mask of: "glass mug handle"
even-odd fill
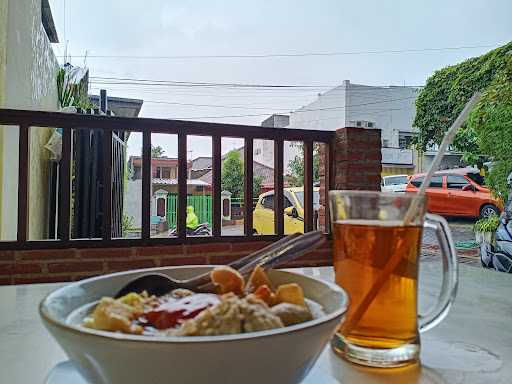
[[[419,315],[419,331],[424,332],[438,325],[446,316],[456,296],[458,284],[458,266],[456,252],[447,221],[443,217],[432,214],[427,214],[423,225],[424,229],[434,229],[437,239],[439,243],[443,260],[443,276],[441,290],[437,303],[431,308],[427,314]]]

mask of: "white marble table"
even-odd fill
[[[461,265],[459,293],[451,312],[442,324],[422,336],[421,365],[391,370],[362,368],[342,361],[327,347],[320,359],[305,380],[304,384],[365,383],[444,383],[449,384],[512,383],[512,275],[504,274]],[[66,360],[65,354],[45,330],[38,316],[37,307],[40,300],[49,292],[60,286],[60,284],[38,284],[0,287],[0,382],[14,384],[44,383],[48,373],[58,362]],[[440,267],[431,262],[421,266],[420,287],[420,309],[429,306],[440,287]],[[300,272],[332,280],[333,272],[330,267],[296,269]]]

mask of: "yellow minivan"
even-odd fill
[[[284,234],[290,234],[298,232],[304,233],[304,187],[293,187],[291,188],[284,188],[283,193],[284,219]],[[253,226],[255,234],[275,234],[274,225],[274,190],[261,194],[259,197],[253,213]],[[313,210],[317,213],[319,206],[319,187],[313,187]]]

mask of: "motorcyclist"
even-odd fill
[[[192,206],[187,206],[186,211],[187,214],[186,219],[186,226],[187,230],[193,231],[194,230],[198,227],[199,223],[198,217],[197,216],[194,211],[194,207]]]

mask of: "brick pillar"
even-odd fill
[[[326,153],[328,146],[324,144],[320,144],[319,151],[319,179],[320,183],[319,190],[320,197],[319,201],[320,205],[318,212],[318,229],[326,232],[327,228],[326,227],[327,223],[326,216],[326,208],[325,189],[329,187],[326,184]]]
[[[370,129],[350,127],[337,129],[336,133],[334,154],[335,168],[335,173],[334,177],[335,189],[354,190],[380,190],[381,174],[382,168],[381,161],[382,157],[381,152],[381,133],[380,129]]]

